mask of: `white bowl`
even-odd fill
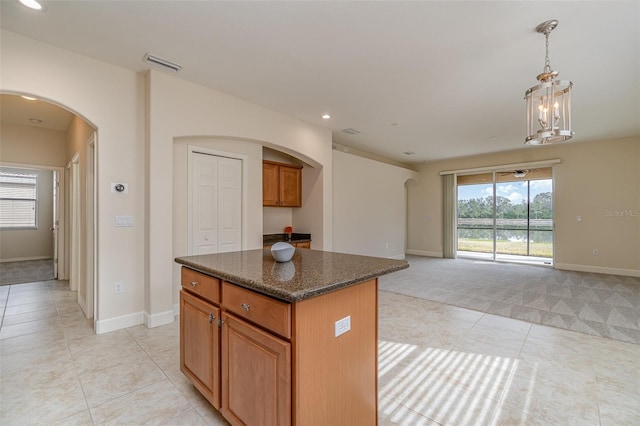
[[[295,247],[290,244],[283,242],[278,242],[272,245],[271,250],[272,255],[276,261],[281,263],[290,261],[293,256],[295,251]]]

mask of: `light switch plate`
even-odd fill
[[[118,227],[132,227],[133,225],[133,216],[129,216],[125,215],[126,216],[116,216],[115,219],[115,226]]]
[[[351,330],[350,317],[351,316],[348,316],[335,322],[335,337],[337,337]]]

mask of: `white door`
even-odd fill
[[[205,254],[241,250],[241,212],[242,160],[191,152],[192,177],[189,190],[191,195],[190,211],[191,221],[190,237],[191,243],[190,254]]]
[[[218,252],[224,252],[237,251],[241,250],[241,171],[241,161],[237,159],[219,157],[218,162],[218,242]]]

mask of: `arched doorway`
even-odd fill
[[[52,227],[54,244],[53,251],[58,253],[57,279],[70,280],[70,289],[78,291],[78,303],[87,318],[95,318],[96,294],[95,271],[97,267],[95,206],[96,128],[76,113],[54,103],[29,94],[1,93],[0,97],[2,129],[2,155],[0,162],[3,166],[26,166],[36,169],[50,169],[58,172],[52,188],[57,202]]]

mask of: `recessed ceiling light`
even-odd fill
[[[323,117],[321,118],[326,120],[331,118],[331,115],[329,114],[324,114],[321,116]]]
[[[21,95],[22,98],[30,101],[33,101],[38,100],[34,97],[26,96],[25,95]]]
[[[33,10],[41,11],[45,10],[43,4],[35,0],[18,0],[21,4]]]
[[[42,120],[34,118],[30,118],[29,121],[34,124],[41,124],[42,122]]]
[[[498,136],[492,136],[490,137],[489,138],[489,142],[496,142],[498,138],[496,137]]]

